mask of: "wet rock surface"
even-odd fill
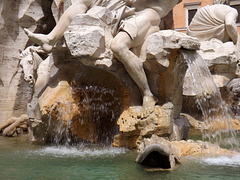
[[[148,171],[153,171],[172,170],[177,167],[177,164],[181,163],[181,158],[188,156],[216,156],[214,157],[221,156],[228,156],[230,157],[239,153],[234,151],[226,150],[228,149],[221,148],[217,145],[212,144],[208,142],[188,140],[186,141],[169,141],[161,137],[154,135],[150,138],[145,138],[139,146],[138,150],[138,154],[136,162],[142,165]]]

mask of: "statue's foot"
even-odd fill
[[[153,111],[154,113],[155,105],[158,101],[158,99],[156,97],[152,96],[144,96],[143,99],[143,103],[141,111],[141,118],[145,118],[149,116]]]
[[[24,29],[25,33],[26,33],[30,40],[41,46],[43,47],[41,48],[43,48],[45,52],[51,52],[53,47],[53,45],[51,45],[49,39],[48,41],[47,35],[41,34],[32,33],[32,32],[25,28]]]

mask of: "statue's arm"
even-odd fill
[[[230,12],[226,14],[225,19],[225,23],[226,29],[228,33],[228,34],[232,40],[235,45],[237,42],[238,36],[238,32],[236,24],[236,19],[237,21],[238,14],[237,10],[233,9],[232,8],[232,12],[231,10]]]

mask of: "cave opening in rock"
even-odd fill
[[[162,154],[157,151],[153,151],[149,153],[146,157],[141,163],[141,165],[142,165],[152,168],[153,168],[170,169],[171,167],[169,159],[169,156],[165,155]]]
[[[48,117],[46,123],[50,125],[49,132],[50,136],[49,141],[57,144],[68,141],[70,144],[81,141],[94,143],[107,144],[112,144],[114,136],[119,132],[117,121],[120,115],[123,110],[124,102],[123,98],[126,98],[126,89],[115,76],[105,71],[87,67],[85,68],[79,68],[74,74],[67,82],[65,80],[65,85],[62,84],[56,94],[56,98],[54,98],[54,104],[50,103]],[[67,77],[61,77],[60,82]],[[68,73],[61,73],[66,75]]]

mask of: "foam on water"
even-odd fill
[[[225,156],[215,157],[201,158],[200,163],[204,164],[205,165],[222,166],[223,166],[240,167],[240,155],[234,155],[236,156],[229,157]]]
[[[59,157],[101,157],[114,156],[126,153],[127,150],[124,148],[105,147],[94,147],[96,148],[90,147],[76,147],[58,146],[49,146],[51,147],[46,147],[41,149],[35,150],[30,151],[29,154],[32,155],[48,156]]]

